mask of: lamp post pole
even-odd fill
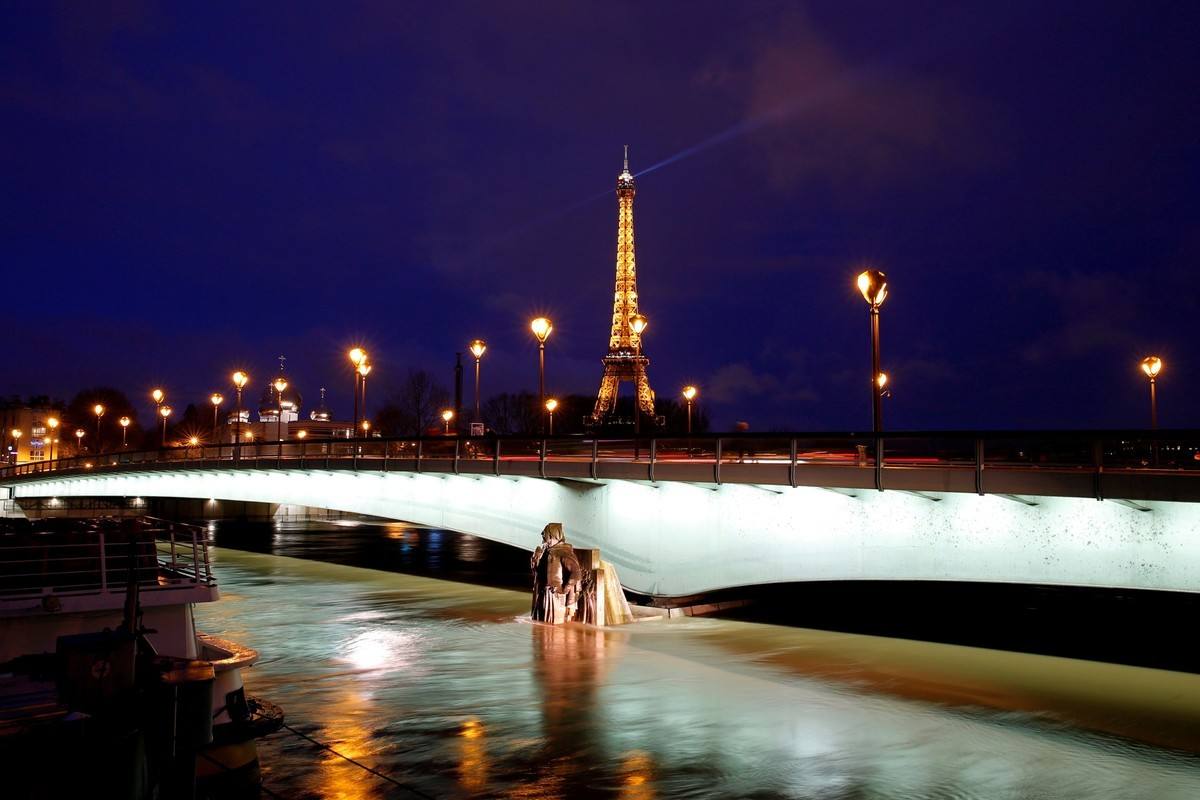
[[[98,403],[92,408],[96,416],[96,440],[95,448],[98,455],[102,451],[101,428],[101,419],[105,411],[105,407],[101,404]]]
[[[486,350],[486,343],[481,339],[476,339],[469,343],[468,349],[475,358],[475,410],[473,422],[482,422],[481,411],[481,360],[482,356]]]
[[[545,343],[553,328],[551,320],[545,317],[540,317],[533,320],[530,327],[538,341],[539,345],[539,431],[544,433],[546,429],[545,402]]]
[[[236,396],[234,448],[234,459],[240,459],[241,446],[242,440],[241,422],[242,406],[242,395],[243,389],[250,377],[243,371],[239,370],[233,373],[232,380],[235,388]]]
[[[870,307],[872,366],[872,372],[870,380],[872,396],[872,420],[874,433],[879,434],[882,430],[882,405],[883,383],[880,368],[880,309],[888,293],[888,285],[886,277],[881,271],[870,269],[859,274],[856,281],[857,287]]]
[[[878,306],[873,305],[870,309],[872,353],[872,409],[873,431],[877,433],[882,431],[882,391],[879,384],[880,366],[880,315]]]
[[[127,448],[127,433],[128,427],[131,423],[131,418],[127,416],[122,416],[119,421],[122,431],[122,449]]]

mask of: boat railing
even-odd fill
[[[124,593],[130,580],[135,580],[143,591],[186,587],[215,585],[204,529],[193,525],[149,518],[123,521],[130,524],[96,524],[50,533],[32,533],[6,536],[0,543],[0,597],[9,598],[29,595],[109,593]]]

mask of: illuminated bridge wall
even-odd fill
[[[710,486],[677,482],[598,481],[594,483],[536,478],[305,470],[242,469],[157,471],[38,479],[13,484],[13,497],[166,497],[295,504],[360,513],[458,531],[532,550],[546,521],[563,521],[570,542],[599,549],[616,565],[627,588],[650,595],[679,596],[734,586],[793,581],[858,580],[936,580],[1005,582],[1200,591],[1200,503],[1144,501],[1139,511],[1117,501],[1039,496],[1034,506],[996,495],[858,490],[854,496],[813,487]]]

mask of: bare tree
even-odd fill
[[[521,392],[516,394],[504,393],[492,396],[484,403],[482,411],[483,418],[489,429],[499,434],[535,435],[539,428],[539,419],[536,412],[537,404],[537,397],[529,392]]]
[[[379,428],[384,435],[401,436],[418,436],[440,427],[440,413],[447,405],[449,396],[447,390],[436,382],[432,375],[424,370],[409,369],[407,375],[399,389],[390,395],[378,413],[377,420]]]

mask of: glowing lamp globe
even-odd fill
[[[865,270],[857,276],[857,286],[866,301],[874,308],[879,308],[887,297],[888,287],[886,276],[878,270]]]

